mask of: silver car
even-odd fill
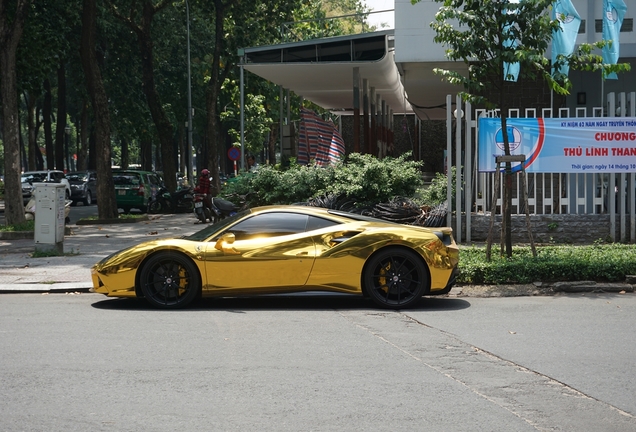
[[[65,185],[65,193],[66,199],[70,199],[71,195],[71,189],[69,181],[67,180],[63,171],[59,170],[49,170],[47,171],[30,171],[22,173],[21,178],[23,200],[25,204],[29,201],[33,193],[33,183],[46,182],[61,183]]]

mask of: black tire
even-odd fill
[[[195,214],[200,223],[205,223],[206,221],[205,212],[202,210],[200,211],[196,211]]]
[[[144,297],[153,306],[166,309],[173,309],[185,307],[193,301],[199,294],[201,290],[201,278],[197,268],[189,258],[177,252],[159,252],[148,259],[141,270],[139,281]]]
[[[83,201],[83,203],[85,206],[89,206],[92,205],[93,201],[92,200],[92,196],[90,191],[87,191],[86,196]]]
[[[408,308],[418,302],[425,293],[429,284],[427,271],[421,258],[415,253],[407,249],[395,248],[388,248],[379,251],[371,257],[365,266],[363,278],[365,290],[371,299],[380,307],[394,309]]]
[[[155,214],[161,213],[163,210],[162,202],[159,200],[154,200],[149,203],[148,208],[148,213]]]

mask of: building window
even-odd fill
[[[622,23],[621,27],[620,32],[632,32],[633,30],[633,18],[625,18]],[[600,19],[595,20],[595,32],[598,33],[602,33],[603,27],[603,21],[602,19]],[[579,28],[579,33],[581,33],[580,29]]]

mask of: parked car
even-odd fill
[[[87,206],[93,203],[97,193],[97,175],[95,171],[89,171],[84,171],[67,173],[66,175],[71,187],[71,200],[73,201],[71,205],[75,205],[80,201]]]
[[[61,183],[65,185],[65,193],[66,199],[71,199],[71,189],[70,184],[63,171],[59,170],[50,170],[46,171],[30,171],[22,173],[21,177],[23,201],[25,205],[29,201],[33,193],[33,183],[48,182]]]
[[[395,223],[347,212],[307,206],[270,206],[246,210],[209,226],[190,236],[149,240],[110,255],[92,267],[92,279],[95,292],[112,297],[131,297],[144,298],[154,306],[162,308],[177,308],[186,306],[198,297],[251,295],[308,291],[326,291],[366,295],[380,307],[394,309],[410,308],[423,296],[447,294],[455,282],[458,270],[459,252],[450,227],[430,228]]]
[[[147,171],[135,170],[113,169],[113,176],[117,206],[127,213],[133,208],[141,210],[143,212],[147,212],[148,204],[151,198],[157,191],[161,185],[161,180],[160,176],[153,172]]]

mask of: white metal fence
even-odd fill
[[[569,214],[609,214],[609,231],[613,241],[636,242],[636,172],[622,173],[590,173],[584,174],[562,173],[527,173],[528,206],[530,215]],[[494,203],[496,213],[500,213],[503,186],[494,191],[496,173],[478,173],[478,120],[480,116],[499,117],[499,111],[473,110],[470,103],[463,103],[458,95],[453,109],[452,96],[447,95],[447,172],[451,172],[451,167],[457,167],[455,196],[452,196],[451,179],[449,175],[448,198],[457,214],[455,232],[458,241],[462,242],[461,233],[465,229],[467,243],[471,241],[471,216],[476,215],[490,214]],[[612,113],[611,117],[636,117],[636,93],[608,93],[606,107],[594,107],[590,112],[584,107],[573,110],[562,108],[555,112],[548,108],[539,112],[535,109],[511,109],[508,113],[509,118],[536,118],[538,113],[543,118],[556,117],[560,118],[579,117],[605,117]],[[512,213],[526,215],[522,196],[521,183],[517,178],[513,185]],[[450,227],[452,220],[450,211],[446,222]]]

